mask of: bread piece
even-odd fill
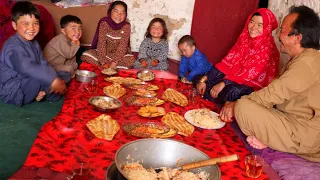
[[[181,106],[186,106],[188,104],[188,100],[186,96],[185,96],[181,93],[173,89],[169,88],[168,89],[167,88],[163,94],[162,98],[167,101],[169,101]]]
[[[162,123],[163,123],[168,127],[174,129],[175,129],[179,132],[177,133],[180,134],[184,136],[191,136],[193,133],[195,128],[194,127],[194,126],[189,123],[181,116],[177,113],[173,112],[170,112],[166,114],[162,117]]]
[[[111,116],[103,114],[98,117],[92,120],[88,121],[86,125],[93,134],[98,138],[104,139],[110,141],[111,141],[116,133],[120,130],[120,126],[118,122],[115,120],[111,118]]]
[[[117,99],[121,97],[126,94],[126,89],[121,86],[120,84],[115,83],[109,86],[104,87],[103,90],[103,91],[106,95]]]
[[[114,83],[123,84],[141,84],[143,81],[139,79],[128,77],[109,77],[104,79],[106,80],[106,81]]]

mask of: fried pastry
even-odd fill
[[[188,100],[186,96],[185,96],[181,93],[173,89],[169,88],[168,89],[167,88],[163,94],[162,98],[167,101],[169,101],[181,106],[186,106],[188,104]]]
[[[147,105],[148,106],[142,107],[138,110],[138,114],[144,117],[155,117],[162,116],[166,113],[164,108],[163,107],[159,107]]]
[[[106,95],[117,99],[121,97],[126,94],[126,89],[121,86],[120,84],[115,83],[109,86],[104,87],[103,90],[103,91]]]
[[[173,112],[170,112],[168,113],[162,117],[162,123],[163,123],[168,127],[174,129],[175,129],[179,132],[177,133],[184,136],[191,136],[193,133],[195,128],[194,127],[194,126],[189,123],[181,116],[177,113]]]
[[[110,141],[111,141],[116,133],[120,130],[120,126],[118,122],[115,120],[111,118],[111,116],[103,114],[98,117],[92,120],[88,121],[86,125],[93,134],[98,138],[104,139]]]
[[[109,77],[104,79],[106,80],[106,81],[114,83],[123,84],[141,84],[143,81],[139,79],[128,77]]]

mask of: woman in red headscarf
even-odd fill
[[[197,82],[197,89],[200,94],[204,95],[204,98],[223,105],[227,101],[234,101],[238,99],[243,95],[247,95],[256,90],[258,90],[268,85],[278,75],[279,61],[280,55],[272,36],[272,31],[276,29],[278,25],[275,15],[270,10],[262,8],[253,12],[249,17],[243,30],[236,43],[222,61],[217,64],[204,76]]]
[[[110,4],[107,15],[107,17],[102,18],[99,22],[90,50],[84,52],[82,56],[81,55],[81,60],[89,63],[97,65],[103,68],[122,66],[129,68],[132,66],[135,60],[133,56],[130,53],[130,48],[129,44],[131,28],[130,27],[130,23],[126,21],[127,15],[127,5],[122,1],[115,1]]]

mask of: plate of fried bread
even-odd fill
[[[155,91],[159,89],[159,87],[155,85],[149,84],[148,84],[144,82],[145,83],[139,84],[134,84],[126,86],[128,87],[128,88],[137,90],[138,89],[144,89],[152,91]]]
[[[141,84],[143,81],[139,79],[128,77],[109,77],[104,79],[107,81],[112,83],[125,84],[123,85],[136,84]]]
[[[135,95],[145,97],[153,97],[157,96],[156,92],[154,91],[152,91],[144,89],[138,89],[132,93]]]
[[[129,105],[131,105],[144,106],[156,103],[158,100],[158,99],[154,97],[149,98],[149,97],[133,96],[129,97],[124,101]]]
[[[123,125],[123,130],[129,135],[142,138],[168,138],[173,136],[176,135],[177,131],[174,129],[172,129],[154,122],[148,122],[146,123],[130,123]]]
[[[219,129],[225,126],[225,122],[221,121],[218,114],[215,112],[208,110],[210,109],[205,108],[201,108],[199,109],[195,109],[187,111],[184,116],[187,121],[197,127],[205,129]]]
[[[113,83],[112,85],[107,86],[103,88],[103,91],[106,95],[117,99],[121,97],[126,94],[126,89],[121,86],[121,85],[117,83]]]
[[[167,112],[162,118],[162,123],[166,125],[166,126],[170,128],[175,129],[179,132],[177,133],[184,136],[190,136],[193,134],[194,130],[195,129],[193,125],[186,121],[184,117],[175,112]]]
[[[165,90],[162,96],[163,99],[167,101],[169,101],[176,104],[181,106],[185,106],[188,105],[188,100],[186,96],[174,89],[169,88]]]
[[[103,139],[110,141],[111,141],[120,129],[120,127],[119,123],[110,116],[105,114],[102,114],[96,118],[92,120],[88,121],[86,125],[91,132],[98,138]]]
[[[163,107],[159,107],[147,105],[145,106],[140,108],[137,112],[140,116],[147,117],[156,117],[165,115],[165,113],[166,113],[164,108]]]
[[[109,75],[109,76],[114,75],[118,73],[118,70],[115,68],[105,68],[107,69],[103,69],[101,72],[102,74]]]

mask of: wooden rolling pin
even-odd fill
[[[186,170],[196,168],[207,166],[214,165],[218,163],[221,163],[235,161],[239,159],[239,156],[237,154],[233,154],[233,155],[224,156],[216,158],[214,158],[207,160],[195,162],[186,164],[176,167],[177,168],[182,170]]]

